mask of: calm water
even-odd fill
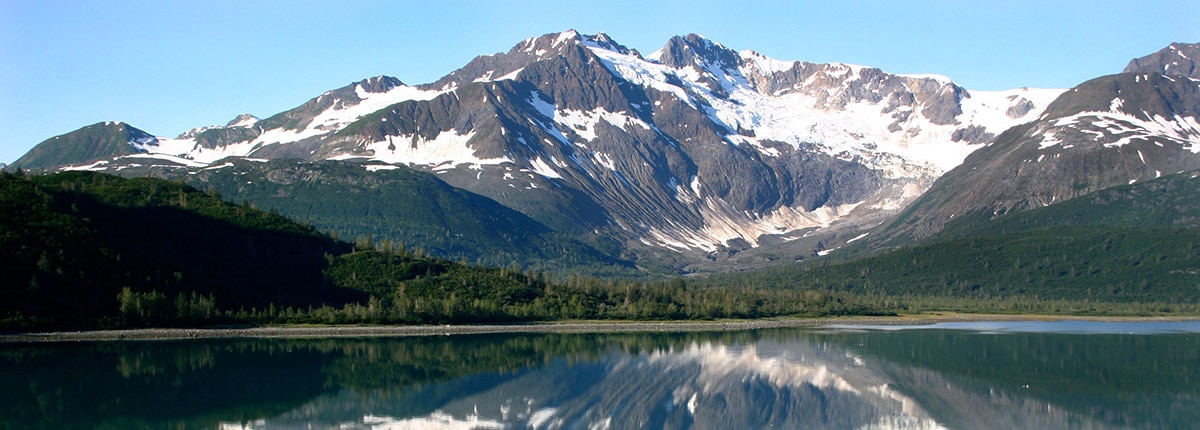
[[[1200,428],[1200,323],[1062,323],[979,323],[908,327],[843,327],[712,333],[485,335],[405,338],[110,342],[0,346],[0,428],[221,428],[228,429],[579,428],[686,428],[717,429],[770,428],[864,429],[987,428]]]

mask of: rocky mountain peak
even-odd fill
[[[736,70],[739,63],[739,57],[738,53],[700,35],[694,34],[672,37],[662,49],[656,53],[659,61],[663,64],[673,68],[682,68],[692,66],[698,67],[703,69],[710,65],[718,67],[723,70]]]
[[[225,127],[248,127],[252,125],[260,120],[259,118],[249,113],[245,113],[237,116],[226,124]]]
[[[573,29],[564,32],[547,34],[534,38],[524,40],[509,51],[510,55],[519,53],[532,54],[536,57],[544,57],[548,54],[559,54],[563,48],[580,45],[596,47],[627,55],[636,55],[636,51],[622,45],[603,32],[592,35],[583,34]]]
[[[215,130],[234,128],[248,128],[259,122],[260,118],[248,113],[238,115],[238,116],[227,122],[224,126],[216,125],[211,125],[193,128],[184,132],[177,136],[177,139],[195,139],[207,132]]]
[[[628,48],[612,39],[612,38],[605,33],[601,32],[590,36],[587,35],[581,36],[584,43],[591,46],[594,46],[622,54],[640,57],[640,54],[635,50]]]
[[[226,125],[159,142],[130,146],[128,137],[108,139],[125,145],[100,154],[115,158],[139,151],[162,154],[153,161],[197,168],[231,156],[315,161],[372,160],[362,174],[375,173],[384,164],[406,165],[434,173],[445,183],[483,195],[562,232],[597,235],[656,253],[663,249],[694,251],[708,261],[720,252],[735,253],[771,243],[788,243],[805,254],[821,240],[793,234],[805,229],[842,229],[901,208],[943,172],[1019,118],[1036,116],[1049,101],[1033,96],[1021,104],[1023,93],[983,94],[964,109],[967,93],[948,79],[894,75],[875,68],[836,63],[824,64],[774,60],[750,51],[737,52],[695,33],[672,38],[648,59],[601,33],[590,35],[570,30],[525,39],[506,52],[480,56],[434,83],[410,87],[389,76],[370,77],[324,93],[295,108],[263,119],[243,115]],[[134,155],[126,165],[145,165],[150,157]],[[91,153],[69,159],[73,164],[96,159]],[[59,156],[43,164],[63,164]]]
[[[385,93],[397,87],[405,85],[398,78],[382,75],[358,81],[357,86],[367,93]]]
[[[1064,93],[1048,106],[1041,118],[1048,119],[1060,119],[1093,112],[1105,112],[1122,113],[1144,120],[1155,120],[1155,118],[1195,117],[1200,114],[1200,87],[1193,81],[1175,78],[1157,72],[1153,73],[1130,73],[1104,76],[1087,81]]]
[[[571,51],[586,47],[600,48],[626,55],[640,56],[636,50],[632,50],[616,42],[603,32],[593,35],[584,35],[573,29],[563,32],[546,34],[521,41],[506,53],[478,56],[465,66],[432,83],[418,86],[423,89],[441,91],[462,86],[474,82],[484,82],[511,79],[527,67],[537,62],[571,55]]]
[[[1200,43],[1173,43],[1165,48],[1152,54],[1131,60],[1124,70],[1123,73],[1159,73],[1170,76],[1184,76],[1200,80],[1200,65],[1196,62],[1200,60]]]
[[[557,54],[565,46],[572,46],[583,41],[583,37],[575,30],[572,29],[567,31],[558,33],[548,33],[535,38],[526,39],[512,48],[508,53],[509,57],[516,55],[521,56],[544,57],[548,54]]]

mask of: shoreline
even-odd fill
[[[581,321],[464,325],[286,326],[180,328],[152,328],[82,331],[11,333],[0,334],[0,344],[94,341],[135,341],[246,338],[324,338],[347,337],[405,337],[513,333],[584,333],[631,332],[730,331],[785,328],[818,327],[841,325],[921,325],[947,322],[1048,321],[1160,322],[1169,321],[1200,321],[1200,316],[1122,317],[992,314],[930,313],[893,316],[865,316],[702,321]]]

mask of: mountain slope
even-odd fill
[[[442,174],[450,184],[479,192],[532,215],[530,207],[474,172],[460,172],[474,168],[498,178],[520,178],[504,185],[534,189],[556,181],[580,192],[605,210],[610,220],[593,220],[587,227],[609,227],[613,234],[632,240],[676,248],[709,250],[756,245],[760,236],[824,225],[865,201],[879,209],[895,209],[973,148],[968,143],[988,138],[984,123],[1016,122],[1007,113],[1033,103],[1018,94],[1007,95],[987,108],[962,103],[970,94],[942,78],[900,77],[857,66],[777,62],[749,52],[738,53],[695,35],[673,38],[659,54],[665,58],[643,58],[603,35],[589,36],[568,32],[527,40],[506,54],[482,58],[449,76],[456,77],[421,90],[450,92],[392,106],[390,113],[369,115],[342,130],[327,146],[331,152],[459,172]],[[506,69],[482,71],[482,64],[506,64]],[[964,113],[975,124],[960,126],[957,117]],[[512,80],[488,80],[501,73]],[[522,172],[536,173],[539,177],[521,178]],[[860,126],[867,119],[877,124]]]
[[[1122,73],[1141,73],[1145,74],[1156,73],[1174,76],[1184,76],[1200,80],[1200,44],[1172,43],[1167,47],[1150,55],[1132,60]]]
[[[347,239],[372,237],[377,242],[386,240],[403,248],[420,249],[423,254],[457,261],[464,260],[488,266],[508,267],[515,263],[527,268],[556,271],[585,268],[598,273],[626,270],[632,273],[633,267],[569,236],[557,233],[535,220],[484,197],[447,185],[431,174],[393,165],[329,161],[312,163],[289,160],[254,161],[230,159],[219,167],[165,176],[187,181],[195,186],[213,190],[232,202],[248,201],[265,210],[271,210]]]
[[[0,172],[0,207],[7,215],[0,218],[0,266],[6,279],[0,286],[0,328],[38,329],[95,328],[115,326],[295,322],[413,323],[505,321],[569,318],[568,311],[595,316],[598,309],[583,307],[584,300],[594,300],[598,293],[556,289],[543,278],[505,269],[480,267],[420,256],[408,251],[380,251],[339,241],[281,216],[221,201],[213,192],[205,193],[180,183],[150,178],[125,178],[89,172],[65,172],[31,177]]]
[[[115,122],[102,122],[85,127],[70,133],[54,137],[40,143],[23,156],[12,163],[10,169],[20,168],[25,169],[53,168],[77,164],[85,164],[116,157],[140,153],[136,145],[155,145],[158,139],[143,131],[123,123]]]
[[[1200,229],[1200,171],[1191,171],[1133,184],[1116,186],[1048,206],[1027,211],[1012,213],[989,220],[984,217],[955,217],[938,236],[942,239],[975,237],[1023,232],[1031,230],[1067,226],[1091,226],[1136,227],[1163,229]]]
[[[722,259],[744,250],[816,235],[835,241],[841,232],[861,230],[902,208],[942,174],[1008,127],[1036,117],[1060,91],[1023,89],[998,92],[971,92],[941,76],[899,76],[864,66],[777,61],[751,51],[735,51],[695,34],[671,38],[660,51],[644,56],[603,34],[587,35],[571,31],[522,40],[508,52],[479,57],[434,83],[412,86],[382,75],[324,93],[294,109],[259,120],[248,118],[220,127],[204,127],[172,139],[158,138],[156,145],[133,145],[146,156],[72,161],[72,166],[134,175],[139,172],[197,170],[215,167],[225,157],[313,161],[348,160],[404,165],[434,173],[446,183],[488,197],[559,232],[614,239],[636,259],[656,259],[673,254],[691,262]],[[796,247],[794,252],[806,256],[821,249]]]
[[[1036,121],[1009,129],[992,143],[969,156],[963,164],[946,174],[884,230],[879,239],[922,239],[939,231],[945,223],[956,217],[983,214],[988,217],[1042,207],[1115,186],[1149,180],[1166,175],[1200,168],[1200,82],[1187,77],[1156,74],[1121,74],[1097,78],[1081,84],[1056,99]]]
[[[124,287],[138,293],[156,292],[170,295],[172,315],[177,294],[217,295],[225,307],[335,303],[357,300],[362,293],[332,287],[321,272],[327,264],[325,255],[347,253],[351,248],[280,216],[232,205],[182,184],[147,178],[126,179],[87,172],[67,172],[59,174],[23,177],[0,172],[0,205],[7,214],[0,225],[0,246],[6,279],[0,291],[0,322],[27,322],[39,326],[94,326],[99,321],[116,317],[118,294]]]

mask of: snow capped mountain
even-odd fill
[[[1186,76],[1139,72],[1105,76],[1088,81],[1062,94],[1035,121],[1010,129],[986,147],[970,155],[962,165],[946,174],[894,223],[890,230],[919,239],[934,233],[956,216],[980,214],[987,218],[1046,206],[1115,186],[1150,180],[1167,175],[1200,169],[1200,81]]]
[[[807,143],[817,143],[826,154],[860,158],[869,163],[880,153],[899,155],[908,162],[944,171],[957,165],[979,143],[988,141],[995,133],[1035,116],[1030,112],[1046,107],[1062,90],[1034,90],[1024,89],[1002,92],[981,92],[977,97],[944,77],[891,75],[874,68],[836,63],[822,64],[777,61],[751,51],[734,52],[697,35],[673,38],[664,49],[650,55],[664,66],[652,72],[658,82],[666,82],[671,75],[706,86],[713,96],[708,99],[714,118],[731,130],[754,130],[754,136],[732,137],[770,154],[773,150],[763,145],[764,141],[784,142],[794,147]],[[626,74],[626,79],[640,79]]]
[[[1037,118],[1062,90],[1019,89],[996,92],[971,92],[940,76],[902,76],[863,66],[775,60],[751,51],[735,51],[696,34],[671,38],[662,49],[645,56],[602,34],[585,35],[572,31],[525,39],[506,53],[482,56],[435,82],[411,87],[392,77],[379,76],[328,91],[294,109],[263,119],[243,115],[223,126],[198,128],[174,138],[128,141],[135,154],[106,154],[103,165],[88,157],[54,164],[115,171],[153,158],[162,168],[203,169],[229,156],[261,159],[346,160],[403,165],[437,173],[445,182],[489,197],[559,230],[610,237],[627,244],[680,251],[735,252],[773,241],[791,241],[833,225],[863,226],[906,205],[940,176],[1007,128]]]
[[[357,133],[357,146],[343,146],[338,158],[360,157],[445,171],[460,169],[476,170],[474,174],[446,177],[449,183],[506,201],[483,177],[524,181],[509,187],[548,188],[547,180],[579,190],[608,211],[609,221],[645,244],[713,251],[723,247],[756,246],[760,237],[831,224],[864,203],[876,210],[896,210],[982,143],[1009,126],[1034,118],[1060,91],[1024,89],[973,95],[944,78],[898,76],[859,66],[779,62],[749,51],[736,52],[696,35],[674,38],[661,50],[645,58],[603,34],[588,36],[571,31],[523,41],[507,53],[479,58],[440,81],[422,88],[456,97],[446,112],[415,112],[398,105],[364,126],[375,131]],[[431,115],[467,121],[449,126],[448,120],[408,125],[407,118]],[[498,104],[512,116],[490,112]],[[826,178],[813,178],[807,172],[824,171]]]

